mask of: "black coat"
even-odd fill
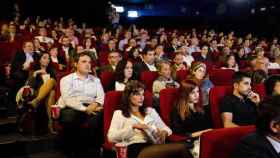
[[[142,61],[143,62],[136,63],[134,66],[134,70],[136,79],[140,79],[140,76],[141,72],[146,71],[150,71],[147,65]]]
[[[264,135],[259,134],[259,133],[256,132],[249,135],[242,139],[240,143],[237,147],[233,154],[232,154],[231,158],[280,158],[280,157],[272,145],[267,139]]]
[[[25,64],[26,58],[25,53],[23,52],[18,52],[16,53],[11,65],[11,78],[15,80],[16,82],[23,83],[23,85],[26,80],[27,80],[29,75],[29,71],[28,70],[24,70],[22,69],[23,67],[24,62]],[[36,54],[34,51],[33,56],[34,62],[38,57],[39,59],[37,52]]]

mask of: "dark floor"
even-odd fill
[[[31,135],[25,135],[19,134],[16,130],[16,117],[14,116],[10,116],[5,118],[0,118],[0,148],[1,158],[14,158],[65,158],[64,154],[62,153],[57,144],[57,136],[48,134],[39,136]]]

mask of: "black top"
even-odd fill
[[[209,110],[205,109],[205,112],[195,112],[191,111],[191,114],[184,120],[182,120],[177,110],[176,106],[174,106],[170,116],[170,124],[172,131],[176,134],[185,135],[189,136],[191,133],[211,128],[211,122],[208,111]]]
[[[265,136],[256,132],[247,136],[242,139],[239,145],[237,145],[235,150],[231,156],[231,158],[280,158],[280,156],[276,151],[272,145]]]
[[[257,105],[248,99],[246,99],[244,100],[234,95],[229,95],[231,96],[226,96],[222,101],[220,105],[220,111],[221,113],[226,112],[232,113],[233,115],[233,123],[237,124],[238,125],[252,125],[256,123],[257,109]]]

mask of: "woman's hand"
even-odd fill
[[[144,124],[139,123],[135,124],[132,126],[134,130],[135,129],[144,130],[150,128],[145,124]]]
[[[59,64],[59,70],[63,70],[65,67],[65,65]]]
[[[199,131],[192,133],[192,135],[190,136],[194,137],[198,137],[202,135],[203,133],[213,130],[211,129],[207,129],[205,130]]]
[[[161,143],[164,143],[166,139],[167,135],[168,137],[168,132],[164,130],[160,130],[158,129],[157,135],[159,139],[160,144]]]
[[[35,77],[39,74],[43,74],[41,75],[46,74],[47,74],[46,70],[42,69],[35,71],[33,75]]]

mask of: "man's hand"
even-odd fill
[[[28,70],[30,67],[30,62],[25,62],[23,65],[22,69],[24,70]]]
[[[250,92],[248,95],[248,97],[251,101],[257,105],[260,103],[260,98],[258,94],[253,92]]]
[[[96,113],[102,111],[103,109],[104,108],[97,103],[95,102],[93,103],[92,103],[87,107],[86,112],[88,115],[93,115],[91,114],[96,115]]]

